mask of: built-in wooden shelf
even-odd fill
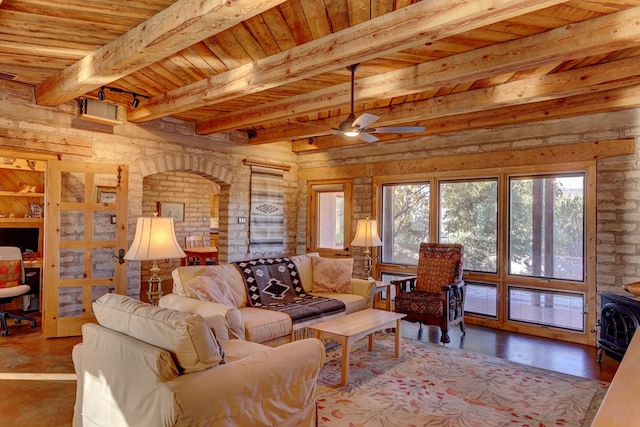
[[[23,225],[25,226],[38,227],[44,224],[44,218],[10,218],[6,217],[4,218],[0,218],[0,224]]]
[[[45,195],[44,193],[24,192],[1,191],[0,191],[0,196],[21,197],[43,198]]]

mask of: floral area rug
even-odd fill
[[[383,427],[410,426],[485,427],[516,426],[546,427],[551,426],[589,426],[608,387],[608,383],[577,377],[519,364],[494,357],[403,338],[400,358],[394,359],[393,334],[377,332],[374,351],[368,352],[365,338],[352,349],[349,383],[339,387],[341,370],[341,350],[339,346],[328,350],[326,363],[319,375],[317,396],[320,426],[378,426]]]

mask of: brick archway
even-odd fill
[[[142,177],[159,173],[173,171],[190,172],[196,174],[212,181],[220,185],[221,189],[221,197],[223,197],[223,192],[227,192],[234,179],[234,173],[229,169],[204,158],[191,154],[163,154],[153,158],[141,165]]]

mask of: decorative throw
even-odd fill
[[[250,210],[250,251],[253,253],[282,252],[284,247],[283,238],[284,234],[283,189],[283,170],[255,166],[251,166],[250,199],[251,203]]]
[[[294,323],[321,317],[325,315],[342,312],[346,309],[344,303],[336,299],[328,298],[306,294],[302,286],[299,273],[294,262],[287,257],[267,258],[236,262],[235,264],[242,274],[247,291],[248,302],[251,306],[263,308],[281,312],[288,314]]]

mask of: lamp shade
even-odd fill
[[[375,247],[382,246],[382,242],[378,234],[377,227],[377,220],[368,219],[364,219],[358,220],[357,226],[356,235],[351,244],[352,246],[365,247]]]
[[[135,235],[131,246],[123,258],[129,260],[153,260],[182,258],[186,256],[184,252],[177,242],[174,229],[173,218],[169,217],[138,217],[137,221]]]

